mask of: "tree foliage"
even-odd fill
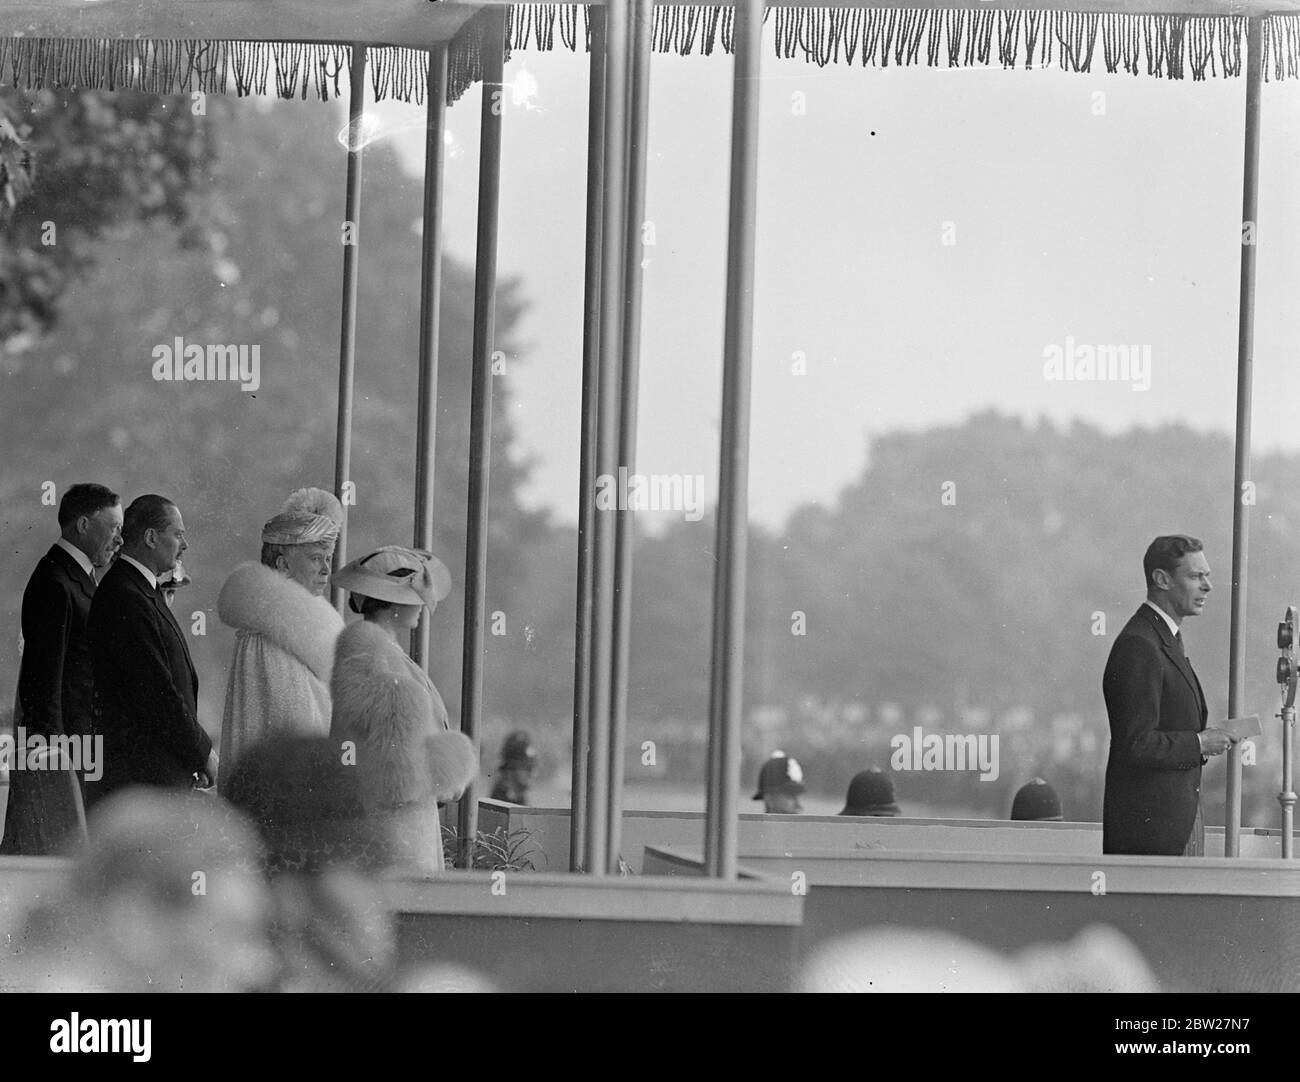
[[[59,316],[61,298],[74,277],[85,272],[94,258],[97,240],[128,222],[160,219],[179,226],[201,218],[202,180],[211,162],[210,118],[193,115],[190,98],[61,89],[30,92],[0,91],[0,226],[5,242],[0,248],[0,342],[21,345],[50,330]],[[181,239],[194,242],[199,233],[180,233]]]

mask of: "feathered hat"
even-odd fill
[[[344,521],[344,510],[339,500],[328,491],[313,486],[295,490],[286,501],[280,512],[264,525],[261,536],[262,542],[268,544],[290,545],[337,541]]]

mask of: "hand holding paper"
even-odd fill
[[[1217,723],[1214,727],[1230,734],[1238,741],[1262,735],[1262,730],[1258,714],[1226,719]]]

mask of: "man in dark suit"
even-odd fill
[[[159,495],[137,497],[125,512],[120,555],[99,586],[91,608],[89,627],[95,686],[95,733],[104,737],[103,778],[86,789],[90,804],[125,786],[140,784],[186,789],[197,781],[205,787],[215,783],[217,760],[211,740],[197,721],[197,677],[185,636],[159,591],[157,577],[175,567],[187,547],[183,520],[175,503]]]
[[[97,575],[105,569],[120,544],[123,514],[118,495],[102,485],[82,483],[69,487],[58,507],[59,538],[37,565],[24,591],[21,614],[23,644],[14,721],[14,741],[26,744],[30,736],[86,738],[91,732],[92,675],[87,626]],[[74,782],[69,766],[48,761],[11,770],[8,804],[0,855],[46,855],[57,851],[62,841],[83,826],[82,789],[89,764],[82,760]]]
[[[1201,686],[1184,652],[1180,628],[1183,618],[1202,614],[1211,589],[1210,572],[1200,541],[1184,534],[1156,537],[1143,558],[1148,597],[1116,638],[1105,669],[1103,687],[1112,737],[1105,779],[1103,853],[1201,856],[1204,852],[1204,831],[1199,798],[1202,766],[1208,756],[1223,754],[1234,741],[1231,735],[1217,728],[1206,728],[1207,706]]]

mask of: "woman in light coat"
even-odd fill
[[[280,513],[262,527],[262,562],[240,564],[223,585],[218,602],[218,616],[237,631],[236,646],[228,681],[220,744],[220,760],[224,768],[218,781],[219,791],[228,796],[228,778],[239,760],[253,745],[274,736],[327,736],[331,710],[329,688],[336,639],[343,628],[343,620],[324,596],[329,582],[329,567],[343,515],[338,500],[325,490],[310,488],[293,493]]]
[[[347,626],[337,641],[331,686],[333,713],[330,734],[344,764],[356,765],[359,800],[370,825],[379,827],[386,850],[384,863],[419,872],[439,871],[444,867],[438,802],[457,798],[477,775],[478,763],[473,745],[463,734],[450,730],[446,709],[433,681],[404,651],[401,638],[417,626],[424,606],[432,610],[450,592],[450,574],[430,552],[388,545],[343,567],[333,576],[333,584],[350,592],[349,607],[364,618]]]

